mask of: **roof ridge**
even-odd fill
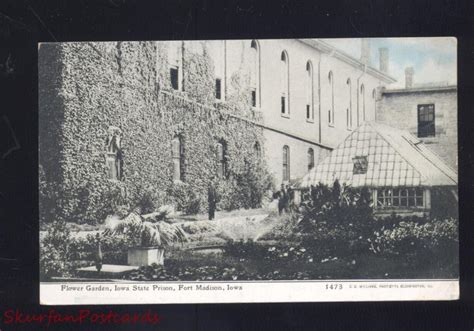
[[[419,153],[434,166],[449,178],[455,182],[459,181],[457,180],[459,179],[452,178],[450,174],[447,173],[442,169],[435,163],[432,162],[424,153],[427,152],[433,154],[434,157],[438,158],[440,162],[441,162],[447,167],[454,172],[458,173],[457,172],[456,170],[451,168],[439,155],[430,149],[426,148],[426,146],[424,146],[425,151],[422,153]],[[414,146],[417,147],[419,146]]]
[[[444,170],[426,156],[425,153],[431,153],[441,163],[445,166],[450,170],[456,173],[458,172],[449,165],[435,152],[424,145],[423,141],[408,131],[393,127],[387,125],[383,123],[373,122],[376,126],[384,126],[398,132],[403,133],[410,136],[415,140],[420,141],[423,145],[423,151],[421,151],[417,144],[413,144],[404,136],[401,137],[416,149],[419,153],[425,159],[445,175],[453,181],[457,182],[457,179],[454,178]],[[396,151],[400,154],[402,153]]]
[[[390,147],[394,149],[399,156],[408,164],[412,167],[415,172],[419,175],[421,179],[425,179],[426,180],[427,178],[421,174],[415,166],[400,152],[398,148],[397,148],[386,138],[385,134],[380,132],[376,126],[381,123],[375,122],[369,122],[369,124],[375,131]],[[393,129],[401,131],[401,130],[391,127],[387,125],[384,124],[382,125],[387,126]],[[376,124],[375,127],[372,123]]]

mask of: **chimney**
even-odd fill
[[[414,69],[413,67],[407,67],[405,70],[405,88],[411,88],[413,87]]]
[[[361,52],[360,61],[365,64],[368,65],[370,65],[370,39],[366,38],[362,38],[361,41]]]
[[[389,53],[388,48],[379,48],[379,70],[385,73],[388,73],[389,67]]]

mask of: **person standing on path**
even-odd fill
[[[212,221],[215,217],[215,212],[217,200],[217,193],[216,193],[214,177],[212,177],[209,183],[208,190],[208,219]]]
[[[288,199],[288,193],[284,184],[281,184],[281,189],[278,193],[278,207],[279,215],[281,215],[283,210],[287,211]]]

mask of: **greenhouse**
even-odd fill
[[[427,148],[423,142],[409,133],[383,124],[372,122],[366,122],[353,131],[340,145],[335,148],[327,158],[303,177],[300,183],[300,189],[308,188],[319,184],[332,185],[336,179],[342,184],[353,187],[367,187],[371,190],[374,208],[378,214],[389,214],[429,216],[440,213],[457,214],[457,193],[458,177],[456,171],[451,168],[439,157]]]

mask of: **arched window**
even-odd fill
[[[173,170],[173,180],[176,181],[184,181],[184,146],[182,136],[178,135],[173,138],[172,143],[172,148]]]
[[[328,75],[328,83],[330,91],[330,108],[328,112],[328,124],[330,125],[334,125],[334,79],[332,71],[330,71]]]
[[[227,145],[225,141],[224,140],[220,140],[217,144],[217,163],[218,161],[217,170],[217,176],[220,178],[228,178],[228,174],[227,153]]]
[[[251,89],[251,103],[252,107],[260,107],[260,48],[258,43],[256,40],[252,40],[250,47],[251,55],[250,77],[251,79],[250,85]]]
[[[348,89],[348,100],[349,104],[347,110],[347,129],[352,128],[352,87],[351,80],[349,77],[346,82]]]
[[[290,151],[288,146],[286,144],[283,148],[282,159],[282,166],[283,174],[282,179],[284,182],[290,180]]]
[[[177,90],[183,90],[182,81],[182,41],[168,41],[168,62],[170,77],[170,84],[172,89]]]
[[[306,119],[309,120],[314,120],[314,99],[313,95],[314,91],[313,84],[313,69],[311,61],[308,61],[306,65]]]
[[[315,162],[314,156],[314,152],[313,148],[309,148],[308,151],[308,171],[314,168]]]
[[[114,180],[121,180],[123,172],[123,163],[121,145],[121,138],[122,132],[120,128],[111,126],[108,130],[107,134],[108,133],[106,141],[106,157],[107,175],[109,179]]]
[[[360,88],[360,97],[361,97],[363,121],[365,121],[366,117],[366,113],[365,96],[365,87],[363,83]],[[358,124],[359,126],[359,121]]]
[[[258,161],[259,160],[261,159],[261,146],[259,142],[257,140],[254,145],[254,149],[255,157],[256,157]]]
[[[287,116],[289,115],[289,61],[287,52],[283,51],[281,54],[280,63],[280,75],[281,97],[281,114]]]

